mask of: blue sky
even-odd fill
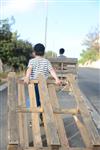
[[[86,34],[94,30],[94,28],[98,26],[100,18],[99,14],[100,14],[99,10],[100,4],[99,0],[46,0],[0,0],[0,15],[1,19],[8,17],[14,16],[15,20],[15,25],[13,25],[12,29],[13,31],[17,30],[20,35],[20,38],[30,41],[33,45],[41,41],[44,45],[45,43],[45,29],[46,15],[48,19],[47,22],[47,36],[46,51],[48,50],[52,50],[58,54],[59,48],[63,47],[66,50],[65,55],[69,57],[78,57],[78,59],[83,48],[82,44],[86,36]]]

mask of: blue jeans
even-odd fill
[[[40,101],[40,97],[38,88],[38,84],[34,84],[35,92],[36,96],[36,100],[37,106],[38,108],[41,104]],[[26,107],[29,108],[30,107],[30,103],[29,96],[26,101]]]

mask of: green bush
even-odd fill
[[[88,61],[90,60],[92,63],[92,61],[96,61],[99,57],[98,52],[92,49],[93,50],[89,50],[89,49],[85,51],[83,50],[80,56],[81,56],[81,60],[80,58],[79,63],[83,64]]]
[[[8,74],[7,72],[2,72],[4,73],[0,73],[0,78],[7,78]]]

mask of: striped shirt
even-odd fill
[[[39,73],[42,73],[45,77],[47,80],[50,70],[52,69],[52,65],[51,65],[50,61],[42,57],[35,57],[37,58],[30,59],[28,65],[28,67],[32,67],[32,71],[30,77],[31,81],[32,79],[36,79],[37,78]]]

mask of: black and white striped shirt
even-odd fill
[[[30,59],[28,65],[28,67],[32,67],[32,71],[30,77],[31,81],[32,79],[36,79],[37,78],[39,73],[42,73],[45,77],[47,80],[50,70],[52,69],[52,65],[51,65],[50,61],[42,57],[35,57],[37,58]]]

